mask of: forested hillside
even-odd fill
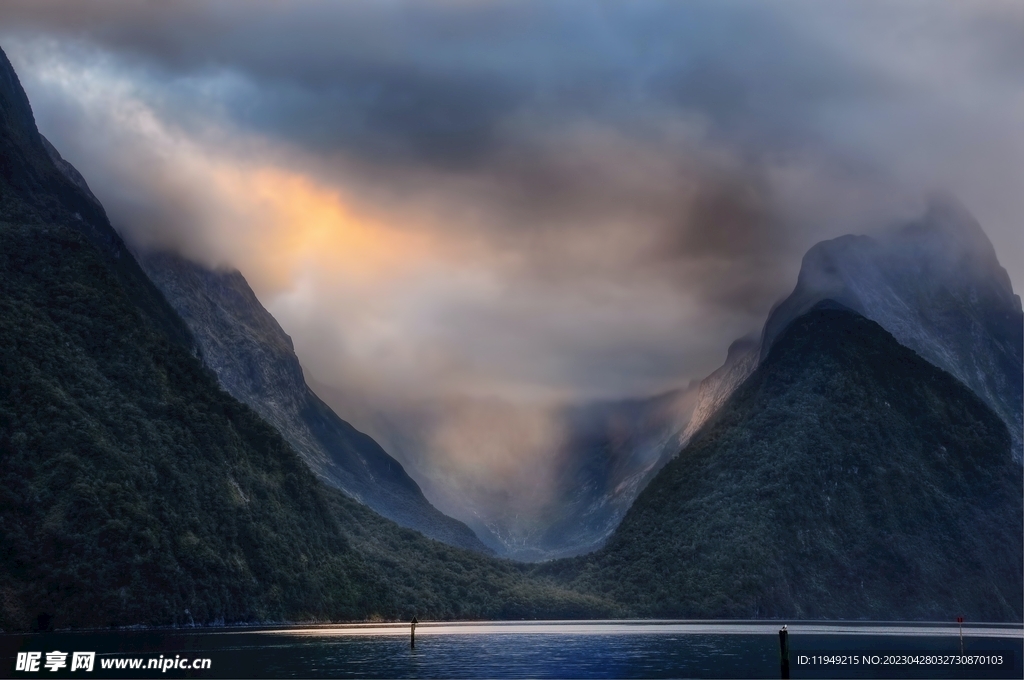
[[[386,518],[448,544],[484,553],[490,553],[468,526],[441,513],[429,503],[414,480],[378,443],[338,416],[307,385],[290,338],[262,305],[239,271],[215,271],[171,253],[151,253],[141,257],[140,263],[188,326],[201,349],[203,361],[215,373],[220,385],[235,398],[253,408],[266,422],[274,426],[324,483],[341,489]]]
[[[0,430],[0,630],[24,630],[42,624],[60,628],[139,624],[181,624],[245,621],[422,617],[594,616],[616,611],[595,598],[531,584],[517,566],[439,544],[382,518],[321,484],[274,429],[219,387],[214,375],[202,366],[187,330],[135,263],[96,202],[57,170],[36,131],[28,103],[6,58],[0,53]]]
[[[974,620],[1021,621],[1024,598],[1022,554],[1022,479],[1011,454],[1007,427],[987,405],[960,382],[901,345],[878,324],[828,302],[791,323],[762,364],[673,462],[667,465],[639,497],[605,548],[590,556],[545,565],[540,571],[554,582],[631,605],[638,614],[657,617],[714,618],[792,617],[797,618],[948,619],[960,614]]]

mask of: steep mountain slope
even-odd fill
[[[514,565],[440,544],[400,527],[320,483],[275,429],[223,390],[197,357],[186,327],[143,274],[86,191],[65,177],[41,144],[28,103],[7,58],[0,52],[0,475],[0,630],[20,630],[48,621],[55,627],[409,616],[591,616],[617,613],[600,600],[533,583]]]
[[[823,303],[795,320],[779,334],[766,358],[676,459],[669,463],[641,494],[605,548],[589,556],[545,565],[539,572],[585,592],[609,596],[652,616],[943,619],[960,613],[974,620],[1021,620],[1024,597],[1024,512],[1020,468],[1012,459],[1006,425],[970,389],[900,344],[877,324],[834,303]]]
[[[214,371],[224,390],[252,408],[279,431],[321,479],[342,490],[389,519],[451,545],[490,553],[467,526],[442,514],[427,501],[413,478],[373,440],[337,416],[307,385],[289,337],[259,301],[239,271],[213,271],[174,254],[160,253],[141,256],[141,265],[186,322],[200,346],[204,363]]]
[[[103,258],[74,228],[58,224],[28,225],[0,222],[0,551],[0,628],[25,628],[38,613],[54,614],[56,625],[69,626],[322,616],[330,612],[353,616],[382,595],[378,584],[338,530],[327,501],[295,455],[253,413],[220,391],[195,359],[154,330],[131,303]]]
[[[873,236],[845,236],[815,245],[805,256],[794,292],[773,310],[765,325],[756,355],[749,351],[708,378],[687,435],[692,436],[769,351],[776,338],[791,321],[823,299],[834,299],[880,324],[900,342],[936,366],[952,374],[982,398],[1005,422],[1011,435],[1014,458],[1022,462],[1024,425],[1021,406],[1024,399],[1024,317],[1019,296],[1014,295],[1007,272],[1000,266],[994,248],[976,221],[950,197],[935,196],[923,218]]]
[[[198,351],[185,325],[141,269],[109,222],[103,209],[88,190],[80,176],[71,178],[56,164],[49,151],[52,147],[38,132],[28,100],[6,55],[0,49],[0,213],[5,221],[27,224],[60,223],[71,225],[109,259],[108,264],[139,311],[164,334],[174,342],[193,351]]]
[[[680,449],[686,445],[697,431],[722,407],[731,395],[749,376],[756,368],[760,359],[760,341],[752,335],[734,341],[728,349],[726,361],[722,366],[700,382],[696,406],[680,438]]]

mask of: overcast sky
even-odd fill
[[[792,290],[801,255],[816,241],[915,216],[929,190],[950,190],[981,221],[1019,293],[1024,283],[1024,2],[474,2],[49,2],[9,0],[0,5],[0,40],[28,92],[40,129],[83,174],[121,232],[137,247],[170,247],[212,265],[238,267],[294,340],[307,376],[378,404],[475,404],[437,431],[433,446],[455,448],[476,422],[484,437],[497,420],[518,434],[537,458],[555,438],[545,408],[572,400],[651,394],[702,377],[721,363],[730,340],[760,328],[772,303]],[[534,460],[511,448],[492,455]]]

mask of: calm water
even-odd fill
[[[150,631],[0,635],[0,677],[205,677],[476,678],[661,678],[684,677],[727,678],[780,678],[778,624],[728,622],[586,622],[419,624],[415,649],[410,648],[409,626],[392,624],[205,631]],[[1024,635],[1021,626],[965,626],[964,651],[967,655],[1003,656],[1003,665],[941,666],[883,665],[886,656],[912,654],[958,654],[961,644],[956,625],[923,625],[790,623],[791,677],[1021,678]],[[800,658],[837,654],[878,656],[880,665],[800,665]],[[147,669],[145,663],[163,660],[209,658],[211,667],[201,670]],[[20,672],[15,669],[18,652],[41,652],[38,672]],[[70,670],[71,652],[95,651],[94,671]],[[67,652],[66,666],[53,671],[44,668],[48,651]],[[142,669],[111,669],[102,664],[141,658]]]

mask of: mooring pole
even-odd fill
[[[785,624],[779,631],[780,647],[781,677],[785,680],[790,679],[790,662],[788,640],[788,631]]]
[[[417,618],[413,617],[411,624],[411,648],[415,649],[415,629],[418,622]]]

